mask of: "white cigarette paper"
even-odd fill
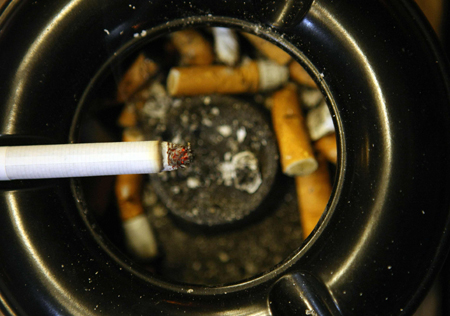
[[[172,143],[155,141],[142,141],[140,142],[123,142],[52,145],[22,146],[0,147],[0,180],[28,179],[74,177],[126,174],[144,174],[175,170],[190,163],[192,157],[189,146],[186,148]]]
[[[239,44],[238,39],[236,33],[232,30],[228,28],[222,27],[213,27],[212,32],[214,36],[214,46],[217,58],[221,62],[229,66],[235,66],[239,59]]]

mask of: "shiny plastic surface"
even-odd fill
[[[0,144],[63,143],[74,139],[78,128],[72,123],[83,110],[82,105],[85,91],[95,88],[95,83],[103,68],[113,67],[128,52],[159,34],[186,27],[209,25],[223,25],[255,33],[284,47],[310,71],[328,97],[339,129],[339,173],[327,215],[304,247],[274,270],[252,280],[229,286],[209,288],[169,283],[155,278],[124,258],[96,229],[82,203],[74,198],[69,180],[23,181],[0,185],[0,218],[2,237],[0,243],[0,302],[5,315],[142,315],[164,314],[173,315],[304,315],[315,308],[323,315],[390,315],[411,314],[447,253],[448,238],[450,166],[448,142],[450,138],[449,92],[447,66],[423,18],[408,1],[315,0],[302,20],[283,30],[270,27],[282,19],[268,15],[261,18],[253,1],[215,1],[195,0],[183,2],[159,0],[133,3],[121,1],[62,0],[58,1],[12,1],[0,17]],[[283,303],[286,297],[298,298]]]

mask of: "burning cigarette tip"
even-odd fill
[[[168,160],[168,164],[175,170],[179,168],[185,168],[193,161],[194,157],[191,147],[190,142],[185,146],[177,145],[179,144],[168,143],[167,150]]]

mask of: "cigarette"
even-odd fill
[[[335,132],[334,123],[332,117],[325,100],[323,100],[317,107],[309,111],[306,117],[306,122],[309,132],[311,139],[315,141],[327,135]]]
[[[299,208],[301,224],[303,231],[303,237],[306,239],[316,226],[322,215],[326,207],[331,194],[331,190],[332,190],[330,182],[329,173],[326,161],[322,156],[318,156],[319,166],[316,171],[309,175],[296,177],[296,186]]]
[[[291,56],[280,48],[273,44],[257,36],[246,33],[241,33],[244,37],[248,39],[248,41],[264,55],[269,58],[281,65],[285,65],[291,60]]]
[[[142,259],[154,258],[158,252],[158,247],[153,230],[144,211],[141,192],[142,192],[143,174],[123,174],[116,177],[115,189],[116,197],[124,231],[126,244],[130,252]],[[123,132],[123,141],[141,141],[143,138],[142,134],[136,129],[129,128]]]
[[[332,133],[321,138],[317,141],[316,142],[314,148],[320,153],[329,161],[335,164],[337,163],[337,146],[336,137],[335,133]]]
[[[152,141],[143,141],[139,142],[125,142],[78,144],[23,146],[0,147],[0,180],[51,178],[97,176],[124,174],[141,174],[156,173],[184,168],[191,162],[193,157],[190,145],[186,147],[168,142]]]
[[[236,33],[232,30],[228,28],[220,27],[213,27],[212,32],[214,36],[214,47],[218,61],[219,61],[229,66],[235,66],[239,59],[239,45]]]
[[[119,102],[123,102],[127,100],[141,88],[142,88],[144,84],[154,76],[155,76],[159,69],[158,65],[152,60],[147,58],[141,53],[129,68],[124,75],[118,85],[117,95],[117,99]]]
[[[290,76],[292,79],[301,85],[307,86],[313,88],[317,88],[317,85],[308,73],[298,62],[292,61],[289,66]]]
[[[298,99],[296,88],[294,84],[290,84],[273,94],[272,101],[272,108],[271,112],[274,130],[277,138],[279,147],[282,169],[285,174],[291,176],[298,176],[310,174],[317,169],[318,164],[314,156],[309,137],[305,126]]]
[[[179,53],[181,57],[180,63],[183,65],[207,65],[211,64],[214,60],[214,55],[212,47],[210,43],[198,32],[194,30],[181,30],[183,31],[178,31],[171,34],[170,37],[173,44]]]
[[[241,66],[235,68],[222,65],[201,66],[193,67],[175,67],[170,70],[167,81],[167,91],[173,96],[188,96],[218,93],[225,94],[253,93],[260,91],[273,89],[287,82],[289,74],[287,68],[276,64],[271,61],[248,61]]]

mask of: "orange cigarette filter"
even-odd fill
[[[134,218],[139,215],[144,213],[141,194],[142,189],[143,175],[139,174],[125,174],[116,176],[115,192],[121,219],[124,221]],[[136,129],[130,128],[124,131],[123,136],[123,141],[142,141],[144,136]]]
[[[287,82],[289,78],[289,73],[287,67],[279,65],[272,61],[266,60],[262,60],[256,61],[248,60],[238,67],[230,67],[222,65],[197,66],[187,67],[175,67],[170,70],[167,81],[167,91],[173,96],[187,96],[218,93],[227,94],[253,93],[277,88]]]
[[[289,66],[289,70],[291,79],[295,81],[301,85],[307,86],[313,88],[317,88],[317,85],[308,73],[298,62],[294,61],[292,61]]]
[[[144,54],[140,54],[129,68],[118,85],[117,96],[117,101],[122,102],[127,101],[134,94],[149,80],[158,72],[159,68],[157,64],[153,61],[145,57]]]
[[[331,194],[332,187],[331,187],[328,168],[326,160],[322,155],[318,157],[319,166],[316,171],[309,175],[296,177],[296,186],[301,224],[303,231],[303,238],[306,239],[316,226],[322,215],[326,207]]]
[[[284,88],[274,93],[272,100],[272,111],[271,111],[274,130],[278,141],[282,169],[284,173],[290,176],[297,176],[310,174],[316,170],[318,165],[314,155],[309,136],[306,129],[303,116],[301,111],[295,84],[289,84]]]
[[[179,53],[181,57],[180,63],[183,65],[208,65],[213,63],[214,59],[214,54],[212,46],[198,31],[190,29],[191,30],[184,30],[175,32],[170,35],[171,40],[173,44]]]
[[[275,61],[281,65],[285,65],[291,60],[291,56],[280,48],[273,44],[257,36],[247,33],[242,33],[242,35],[248,39],[248,41],[264,55],[269,58]]]
[[[325,157],[328,161],[333,163],[336,164],[337,162],[337,144],[336,137],[335,133],[332,133],[325,136],[315,142],[315,149]]]
[[[207,94],[218,93],[227,93],[231,94],[244,93],[248,92],[253,93],[258,91],[259,79],[259,75],[257,63],[252,61],[245,64],[240,67],[234,68],[222,65],[217,65],[190,67],[175,67],[170,70],[167,81],[167,91],[173,96],[187,96]]]

